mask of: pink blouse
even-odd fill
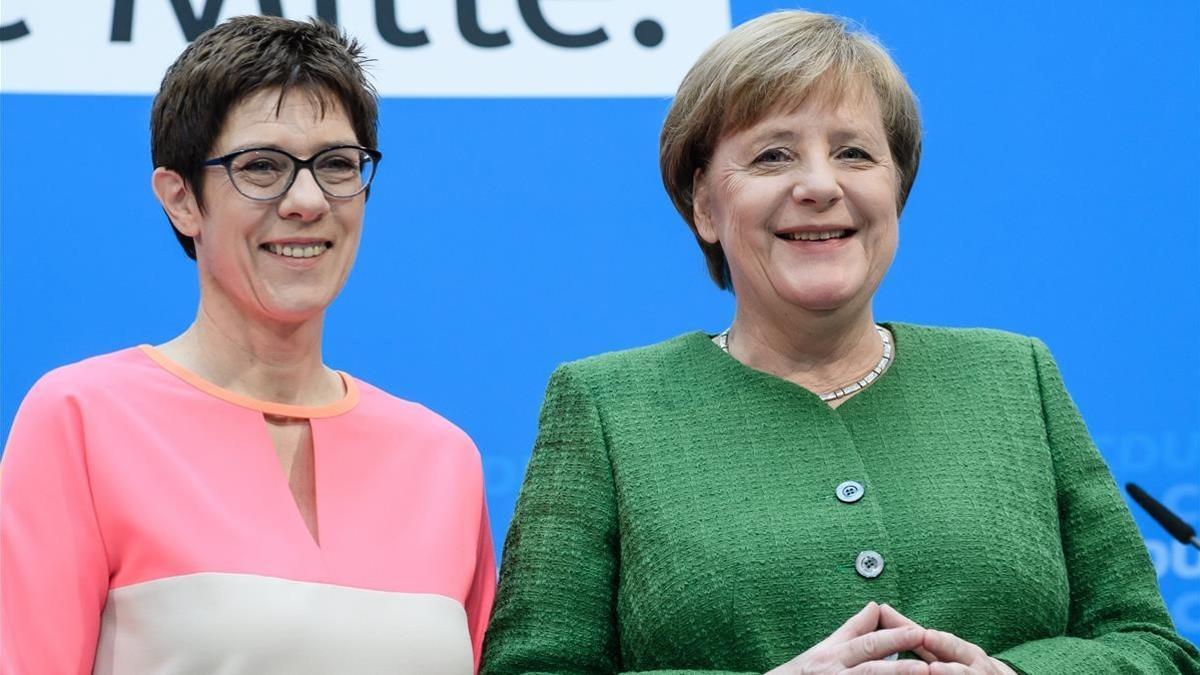
[[[240,674],[366,672],[465,674],[475,671],[495,588],[495,567],[479,454],[466,434],[433,412],[344,375],[345,398],[323,407],[289,406],[250,399],[208,383],[146,346],[94,358],[50,372],[35,385],[17,413],[0,467],[0,673],[221,673]],[[300,515],[274,449],[263,414],[309,419],[313,436],[318,546]]]

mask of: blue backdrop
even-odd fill
[[[1200,253],[1200,3],[1164,0],[1141,7],[1124,2],[901,3],[885,0],[807,2],[806,8],[857,18],[890,48],[921,100],[926,136],[921,172],[901,222],[901,250],[876,300],[879,319],[962,326],[990,326],[1039,336],[1051,346],[1084,417],[1119,482],[1137,481],[1193,523],[1200,523],[1200,366],[1197,353]],[[720,330],[731,320],[731,298],[710,286],[696,245],[660,187],[656,140],[668,99],[406,99],[383,100],[380,147],[387,155],[374,188],[358,267],[328,319],[326,361],[401,396],[421,401],[469,431],[483,452],[494,532],[502,541],[534,436],[541,394],[550,371],[560,361],[661,340],[691,329]],[[0,434],[5,438],[22,395],[46,370],[93,354],[170,339],[190,324],[197,302],[194,265],[184,257],[149,189],[148,97],[0,94],[0,308]],[[1137,510],[1170,609],[1184,636],[1200,641],[1200,553],[1172,541]],[[730,11],[735,24],[789,3],[735,0]]]

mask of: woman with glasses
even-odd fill
[[[245,16],[213,28],[188,47],[166,74],[152,111],[153,187],[185,251],[197,264],[201,296],[195,322],[174,340],[96,357],[49,373],[30,392],[16,417],[0,471],[0,673],[472,673],[477,667],[483,631],[492,601],[495,573],[479,456],[467,435],[437,415],[324,365],[321,346],[325,312],[350,274],[360,239],[367,192],[382,154],[376,150],[377,101],[363,71],[361,46],[329,25]]]

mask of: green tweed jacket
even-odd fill
[[[649,347],[565,364],[552,375],[542,412],[540,431],[505,547],[500,585],[483,657],[483,673],[766,672],[811,647],[871,600],[890,604],[924,626],[953,632],[1026,673],[1200,673],[1197,649],[1176,633],[1163,605],[1145,547],[1043,343],[997,331],[940,329],[892,323],[897,358],[883,378],[835,410],[799,386],[749,368],[724,354],[703,333],[692,333]]]

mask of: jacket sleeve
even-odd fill
[[[601,414],[581,377],[566,364],[552,374],[541,412],[539,432],[505,545],[495,609],[485,645],[482,672],[486,675],[537,673],[586,673],[611,674],[621,671],[616,594],[619,570],[619,532],[613,474],[608,454]],[[701,671],[653,671],[680,674]]]
[[[1200,656],[1194,646],[1177,634],[1161,599],[1154,570],[1143,542],[1108,469],[1091,440],[1080,415],[1066,391],[1060,373],[1045,345],[1034,339],[1032,349],[1040,389],[1046,432],[1054,465],[1063,552],[1069,577],[1071,600],[1067,635],[1024,643],[994,655],[1025,674],[1079,672],[1200,673]]]
[[[38,383],[24,400],[14,420],[0,467],[0,674],[45,673],[92,673],[100,620],[108,589],[108,562],[92,500],[80,412],[76,400],[50,375]]]

